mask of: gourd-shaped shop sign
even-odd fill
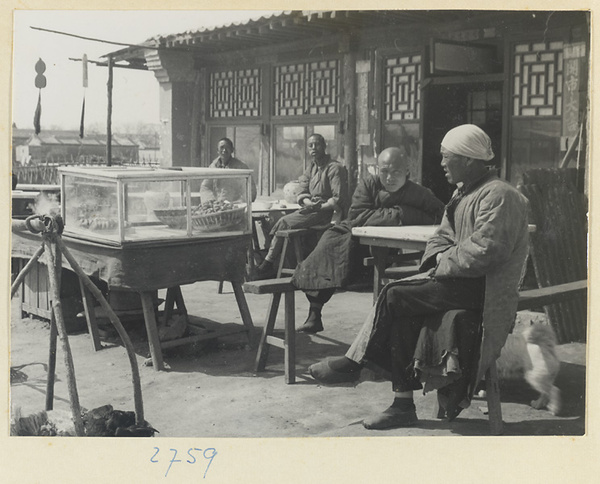
[[[34,116],[34,122],[35,134],[39,134],[41,130],[41,89],[46,87],[47,83],[44,73],[46,69],[46,65],[41,58],[35,63],[35,70],[37,74],[35,78],[35,87],[39,89],[38,101]]]
[[[35,80],[35,86],[40,89],[46,87],[47,82],[45,76],[43,75],[46,69],[46,65],[41,58],[35,63],[35,70],[37,73]]]

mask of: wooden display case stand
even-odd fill
[[[188,344],[194,342],[208,340],[243,332],[247,334],[249,346],[253,347],[254,326],[240,281],[230,281],[232,285],[244,327],[238,328],[225,327],[208,333],[196,334],[162,342],[159,337],[157,312],[154,305],[151,291],[143,291],[139,292],[142,303],[145,324],[153,367],[157,372],[165,369],[162,353],[162,349]],[[167,322],[174,309],[176,303],[178,312],[183,314],[187,313],[180,286],[168,288],[165,303],[164,317]],[[191,330],[194,331],[194,325],[190,324]]]

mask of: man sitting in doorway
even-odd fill
[[[410,181],[408,169],[409,159],[406,150],[402,148],[391,147],[382,151],[378,157],[379,175],[367,175],[360,179],[353,196],[348,219],[326,231],[313,251],[297,268],[292,279],[293,284],[304,291],[310,304],[308,317],[298,332],[315,333],[323,331],[322,308],[334,294],[336,288],[344,287],[350,280],[358,243],[352,236],[352,227],[375,226],[426,225],[440,223],[444,208],[443,203],[428,189]]]
[[[315,133],[309,137],[308,142],[309,155],[313,159],[311,164],[300,179],[302,190],[297,199],[298,203],[302,208],[279,219],[272,228],[270,233],[273,238],[265,259],[257,269],[257,279],[266,279],[275,276],[275,265],[281,255],[283,240],[275,235],[277,231],[282,230],[315,227],[330,223],[335,210],[344,214],[347,209],[349,195],[348,188],[347,172],[344,166],[337,161],[331,159],[330,155],[325,152],[326,144],[322,135]]]
[[[518,288],[528,251],[527,213],[528,202],[518,191],[487,169],[486,162],[493,158],[490,138],[478,126],[466,124],[448,131],[441,144],[442,166],[449,183],[459,185],[447,206],[440,227],[428,242],[421,264],[421,275],[388,284],[381,293],[372,311],[345,356],[311,365],[309,371],[314,378],[323,383],[356,381],[365,362],[369,361],[390,372],[395,396],[392,405],[383,412],[364,419],[362,424],[371,430],[414,425],[418,422],[412,391],[422,388],[414,368],[414,358],[418,337],[425,318],[440,315],[451,309],[466,309],[482,312],[483,328],[474,377],[469,381],[458,379],[446,409],[446,415],[450,421],[458,414],[460,401],[468,403],[476,383],[480,381],[492,362],[498,358],[514,320],[518,301]]]
[[[241,200],[245,198],[246,189],[243,183],[236,179],[205,179],[202,183],[200,191],[201,199],[203,203],[209,200],[227,200],[231,202]],[[240,169],[250,169],[245,163],[233,156],[234,150],[234,145],[230,138],[225,137],[220,139],[217,146],[218,157],[209,164],[209,168]],[[251,200],[254,201],[257,195],[257,189],[253,177],[251,180]]]

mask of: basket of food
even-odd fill
[[[231,228],[239,226],[243,223],[246,212],[246,204],[236,204],[225,201],[211,200],[191,209],[192,226],[193,230],[209,231],[217,231]],[[180,208],[162,209],[155,209],[154,213],[161,222],[172,228],[181,229],[186,229],[186,220],[187,210],[184,206]]]
[[[204,231],[215,231],[237,227],[242,224],[246,213],[246,204],[237,204],[225,201],[211,200],[204,203],[192,211],[192,225],[194,229],[198,229]]]

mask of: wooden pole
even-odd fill
[[[343,80],[343,131],[344,149],[344,163],[347,169],[348,175],[348,190],[351,195],[354,191],[358,177],[358,164],[356,134],[356,99],[357,95],[356,84],[356,49],[354,40],[350,38],[345,39],[342,70]]]
[[[112,151],[111,147],[112,143],[112,125],[111,127],[112,119],[112,101],[113,79],[113,59],[110,55],[107,62],[108,68],[107,95],[107,126],[106,149],[106,156],[107,166],[112,166]]]
[[[30,271],[44,251],[44,247],[42,243],[42,245],[28,262],[18,275],[11,287],[11,300],[14,295],[23,281],[28,272]]]
[[[563,169],[567,167],[570,161],[570,159],[576,148],[579,146],[578,141],[580,140],[581,134],[581,129],[580,129],[571,143],[565,155],[559,165],[559,169]]]
[[[60,297],[60,285],[57,268],[60,267],[60,252],[57,251],[57,246],[56,241],[60,239],[54,234],[44,235],[44,242],[46,245],[48,256],[48,268],[50,291],[52,307],[61,344],[64,357],[64,361],[67,372],[67,384],[69,393],[71,410],[76,433],[77,436],[84,436],[85,434],[78,394],[76,386],[76,381],[72,356],[63,316],[62,305]]]
[[[98,301],[108,316],[120,336],[122,340],[128,355],[131,367],[136,418],[136,424],[144,426],[144,419],[142,395],[139,371],[135,354],[130,338],[121,323],[118,317],[114,312],[100,291],[96,286],[83,271],[60,237],[56,237],[56,242],[63,255],[69,263],[72,270],[76,273],[80,280]]]
[[[50,332],[49,351],[47,377],[46,392],[46,411],[53,410],[54,389],[55,379],[56,360],[57,340],[58,335],[56,321],[53,310],[51,311]]]

